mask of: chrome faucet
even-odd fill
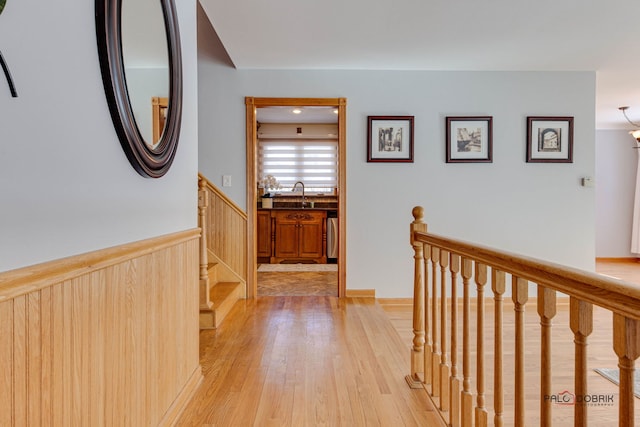
[[[292,189],[292,191],[296,191],[297,186],[299,183],[302,187],[302,203],[301,205],[303,209],[306,205],[305,192],[305,187],[303,182],[301,181],[297,181],[294,185]]]

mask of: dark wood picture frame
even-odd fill
[[[574,117],[565,116],[561,117],[543,116],[531,116],[527,118],[527,133],[526,162],[531,163],[573,163],[573,127]]]
[[[368,116],[367,149],[367,162],[413,162],[414,132],[414,116]]]
[[[446,163],[492,163],[492,116],[457,116],[453,117],[446,117]]]

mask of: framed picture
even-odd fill
[[[446,117],[446,163],[462,163],[477,162],[492,163],[492,116],[469,116],[467,117]]]
[[[414,116],[368,116],[367,162],[413,162],[413,145],[414,123]]]
[[[527,162],[571,163],[573,154],[573,117],[527,117]]]

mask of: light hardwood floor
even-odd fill
[[[630,282],[640,284],[640,259],[598,259],[596,262],[596,271],[599,273]]]
[[[440,426],[439,419],[427,402],[424,391],[409,389],[404,379],[409,370],[409,344],[402,341],[382,309],[373,299],[344,298],[314,296],[310,297],[266,297],[238,302],[219,329],[201,332],[201,359],[204,381],[177,425],[186,426],[207,425],[240,427],[250,426]]]
[[[317,297],[266,297],[239,302],[219,330],[201,332],[201,361],[205,379],[177,425],[184,426],[216,425],[221,426],[441,426],[440,420],[421,392],[409,389],[403,377],[409,372],[409,350],[412,337],[411,307],[407,300],[383,300],[378,303],[370,299]],[[594,332],[589,338],[589,391],[598,394],[614,394],[617,403],[617,387],[591,370],[600,367],[617,367],[617,362],[611,346],[611,314],[596,308],[594,312]],[[558,393],[573,389],[573,338],[568,327],[568,307],[560,303],[554,323],[553,372],[553,390]],[[526,310],[528,349],[526,358],[527,372],[527,425],[538,425],[539,330],[535,302],[530,302]],[[598,262],[598,272],[640,284],[640,263],[615,261]],[[617,417],[617,404],[613,406],[594,406],[589,408],[589,426],[613,426]],[[572,407],[555,406],[554,426],[572,425]],[[514,310],[507,304],[505,308],[505,353],[513,341],[509,320]],[[505,396],[505,415],[510,411],[510,396]],[[485,405],[490,409],[493,405],[490,391]],[[507,380],[513,367],[506,365],[504,372]],[[487,366],[492,366],[492,353],[487,353]],[[505,416],[505,425],[513,425],[509,417]],[[489,339],[485,348],[494,348]],[[486,314],[492,318],[492,309]],[[493,386],[489,380],[487,390]]]

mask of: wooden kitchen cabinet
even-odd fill
[[[271,263],[279,263],[283,261],[311,261],[319,263],[326,263],[326,211],[300,210],[284,210],[282,211],[271,211],[272,220],[272,252]]]
[[[271,245],[272,241],[271,230],[271,211],[267,210],[257,210],[257,261],[260,263],[269,263],[272,254]]]

